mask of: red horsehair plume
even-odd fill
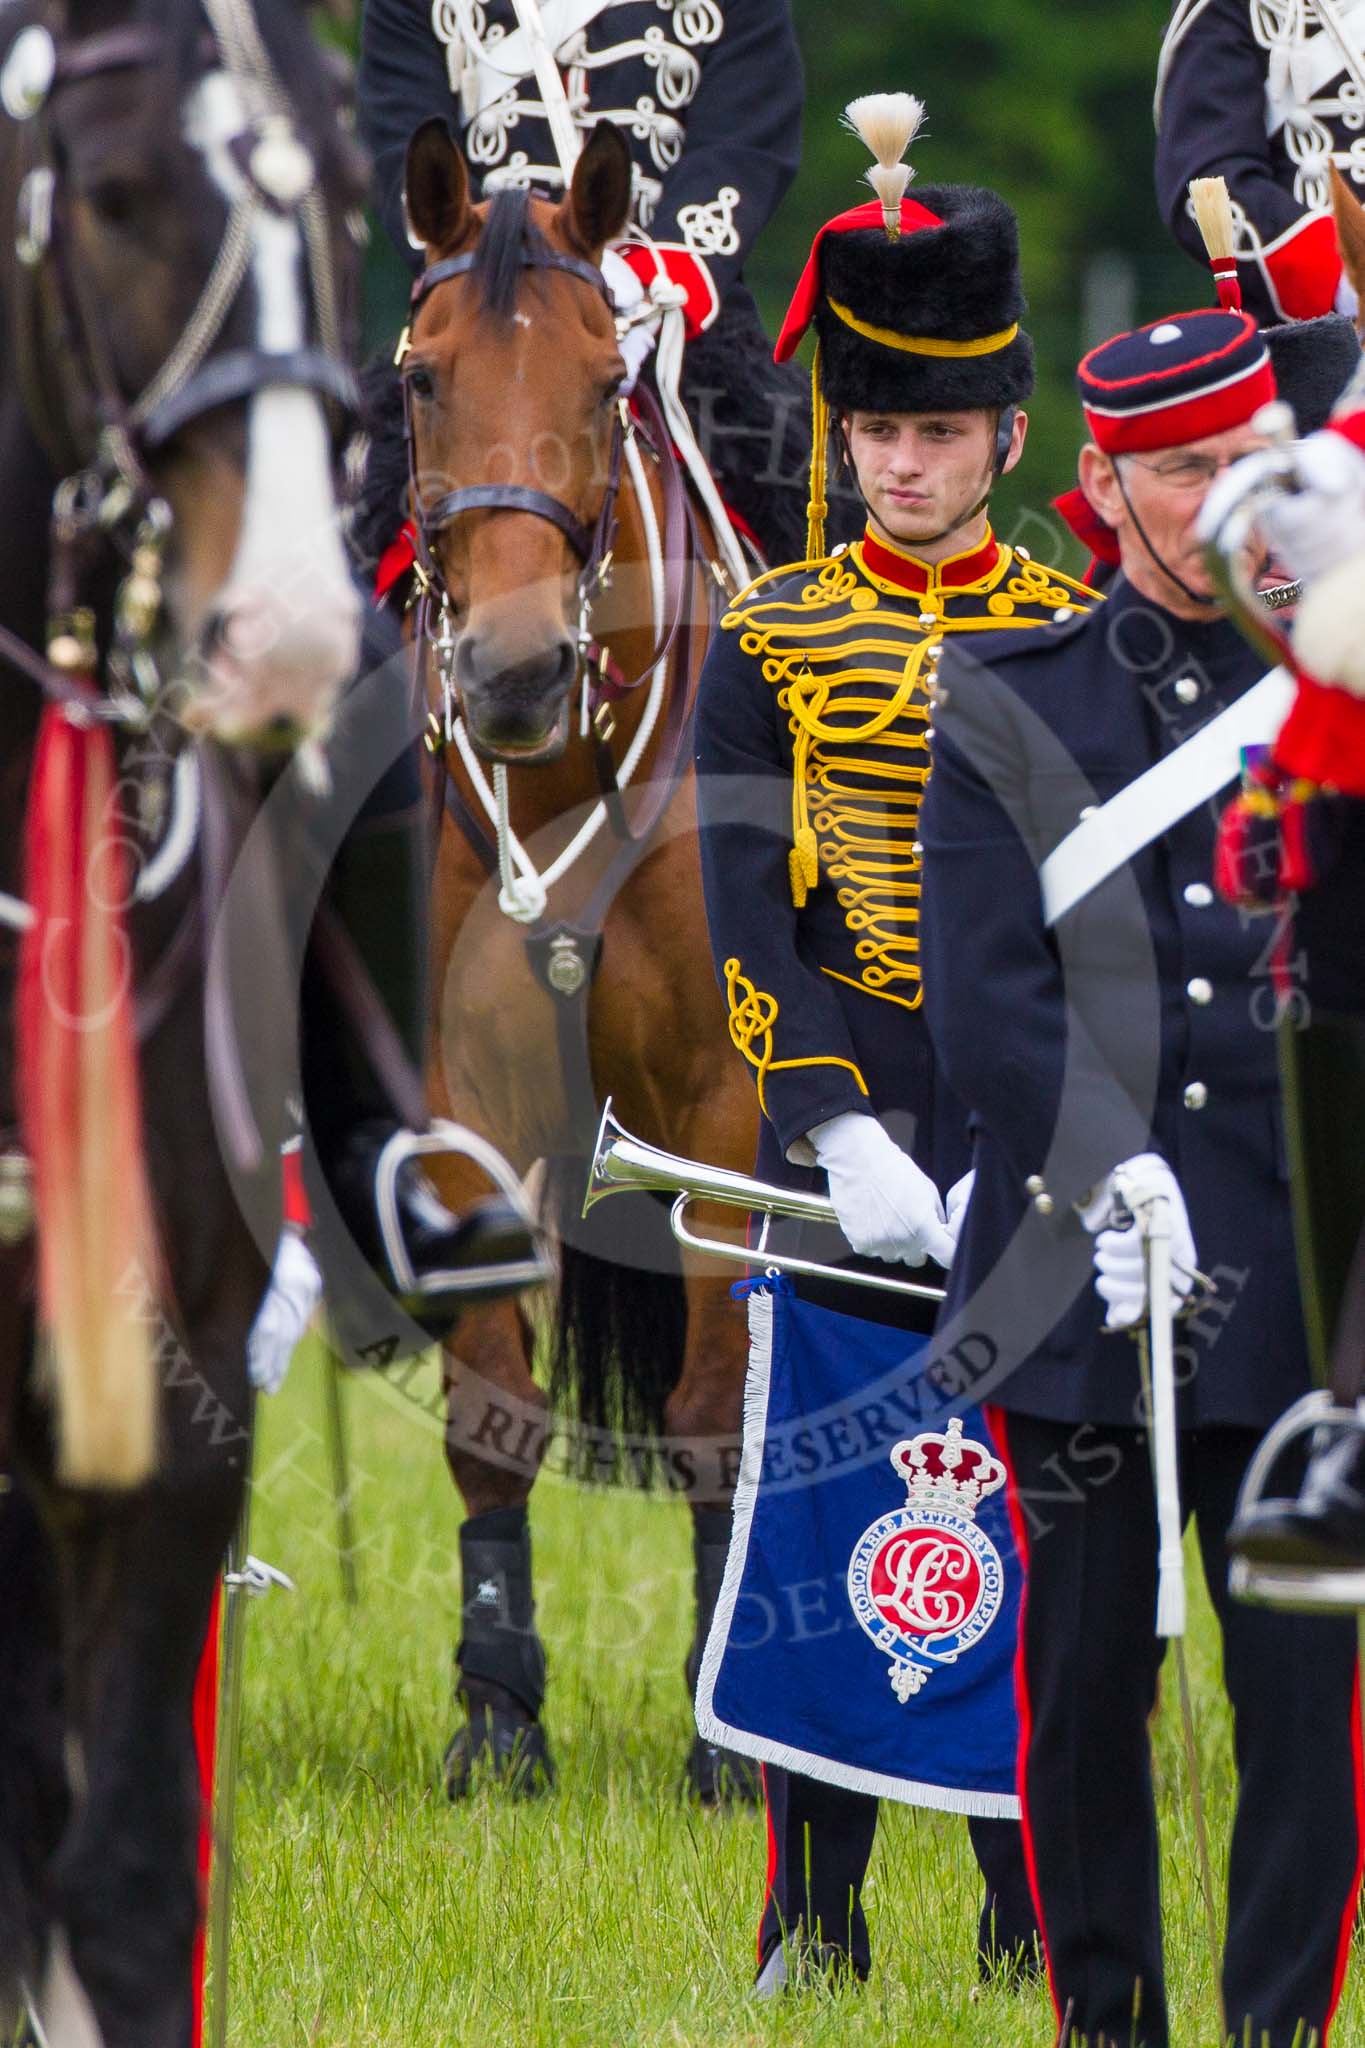
[[[1235,252],[1235,226],[1229,189],[1224,178],[1218,176],[1193,179],[1188,189],[1195,219],[1206,248],[1220,304],[1226,310],[1242,311],[1242,298]]]
[[[36,916],[22,943],[17,1030],[20,1104],[25,1140],[33,1163],[37,1219],[39,1315],[57,1423],[59,1477],[74,1486],[134,1487],[151,1475],[156,1453],[156,1368],[143,1303],[158,1281],[150,1195],[145,1174],[128,941],[121,912],[129,897],[114,794],[116,764],[106,724],[78,724],[62,708],[50,705],[44,716],[34,757],[25,834],[25,887]]]
[[[886,233],[894,240],[900,233],[900,203],[915,172],[901,160],[922,125],[925,109],[922,101],[910,93],[867,94],[851,101],[845,108],[844,125],[859,136],[877,160],[865,175],[881,202]]]

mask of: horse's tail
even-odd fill
[[[156,1453],[157,1394],[153,1345],[144,1305],[157,1286],[151,1201],[147,1183],[131,993],[131,956],[121,914],[128,895],[114,792],[114,760],[107,725],[80,727],[54,706],[45,714],[34,759],[25,840],[26,890],[36,916],[22,943],[17,1035],[19,1094],[25,1140],[33,1165],[38,1244],[38,1298],[49,1386],[56,1414],[59,1475],[74,1486],[134,1487],[151,1475]]]
[[[663,1204],[646,1195],[623,1195],[580,1218],[586,1168],[581,1158],[555,1160],[546,1178],[543,1214],[559,1245],[560,1275],[551,1354],[550,1385],[552,1405],[578,1432],[570,1467],[584,1479],[616,1477],[624,1467],[644,1485],[655,1475],[665,1404],[680,1376],[687,1328],[686,1302],[677,1249]]]

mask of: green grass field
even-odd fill
[[[1046,1993],[977,1992],[973,1951],[978,1884],[963,1822],[886,1806],[867,1899],[873,1925],[874,1977],[861,1996],[807,1993],[771,2010],[747,1999],[766,1852],[760,1817],[704,1814],[679,1795],[691,1717],[680,1672],[689,1628],[690,1550],[686,1510],[676,1502],[580,1491],[547,1476],[532,1504],[542,1623],[551,1658],[547,1720],[561,1772],[557,1793],[535,1804],[510,1804],[492,1790],[452,1810],[437,1775],[450,1724],[450,1659],[458,1612],[457,1504],[432,1426],[370,1382],[347,1382],[361,1544],[361,1604],[345,1605],[336,1564],[318,1355],[301,1351],[283,1395],[262,1404],[252,1549],[296,1578],[298,1590],[254,1602],[249,1618],[230,2037],[236,2048],[379,2048],[617,2048],[617,2044],[923,2044],[923,2048],[1046,2048],[1053,2030]],[[1180,2048],[1214,2048],[1218,2031],[1173,1682],[1156,1735],[1166,1857],[1168,1968]],[[1229,1721],[1218,1685],[1217,1643],[1201,1591],[1191,1649],[1199,1747],[1221,1888],[1231,1795]],[[1336,2048],[1365,2042],[1365,1974],[1357,1968],[1334,2032]]]

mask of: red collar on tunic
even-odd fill
[[[967,553],[949,557],[936,564],[927,564],[911,552],[874,534],[869,526],[862,539],[859,551],[866,567],[876,575],[913,594],[923,594],[932,587],[943,589],[965,588],[979,583],[989,575],[1000,559],[1001,548],[989,528],[984,542]]]

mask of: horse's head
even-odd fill
[[[624,374],[609,297],[596,274],[604,247],[626,226],[631,200],[631,158],[618,130],[599,125],[578,159],[569,189],[559,205],[510,190],[472,206],[465,163],[441,122],[431,122],[415,134],[406,161],[406,200],[412,229],[425,245],[428,272],[454,258],[451,269],[422,296],[402,367],[411,421],[417,510],[458,621],[454,671],[470,737],[486,757],[546,761],[560,753],[567,735],[569,696],[577,671],[578,587],[609,484],[619,388]]]
[[[59,473],[86,472],[130,487],[134,509],[169,507],[163,610],[152,649],[183,680],[186,721],[230,741],[279,741],[323,730],[358,654],[359,610],[339,534],[335,474],[357,260],[355,227],[365,188],[365,159],[348,134],[341,72],[316,46],[296,0],[58,0],[20,7],[0,23],[0,94],[14,125],[0,118],[0,203],[18,207],[18,256],[4,282],[31,417]]]

